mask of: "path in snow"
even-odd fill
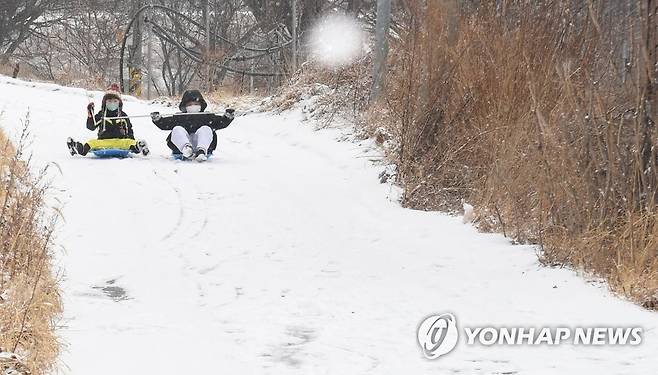
[[[34,158],[39,165],[55,161],[63,172],[55,178],[55,195],[64,202],[65,220],[57,240],[63,249],[58,260],[66,275],[63,285],[66,319],[61,334],[68,346],[62,358],[67,374],[157,373],[314,374],[652,374],[658,369],[658,316],[612,296],[602,287],[585,282],[567,270],[540,268],[532,247],[512,246],[500,235],[481,234],[454,217],[404,209],[387,198],[388,187],[377,182],[377,170],[363,156],[364,148],[350,142],[335,142],[335,131],[314,132],[294,115],[259,114],[241,117],[220,134],[219,153],[209,164],[169,162],[163,133],[144,119],[134,121],[136,135],[149,140],[152,156],[125,160],[96,160],[68,156],[65,137],[92,138],[84,126],[87,91],[42,84],[29,84],[0,76],[1,125],[15,135],[29,107],[32,126]],[[429,313],[453,311],[462,325],[593,326],[644,326],[644,343],[638,347],[483,347],[460,344],[455,351],[437,361],[424,360],[416,343],[416,326]],[[130,99],[123,108],[130,114],[144,114],[160,108]],[[94,93],[97,104],[101,93]]]

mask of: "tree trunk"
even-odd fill
[[[291,0],[292,16],[292,48],[292,67],[294,72],[296,72],[298,67],[298,53],[297,49],[298,43],[297,39],[298,25],[298,15],[297,0]]]
[[[130,76],[129,92],[136,96],[141,96],[142,90],[142,84],[141,80],[142,76],[143,59],[142,44],[142,20],[140,15],[135,21],[133,29],[133,36],[131,54],[129,64],[129,78]],[[133,1],[133,15],[142,7],[142,1]]]
[[[386,74],[386,62],[388,54],[388,39],[391,17],[391,0],[377,0],[377,15],[376,20],[375,43],[373,71],[373,82],[370,95],[370,105],[374,104],[379,98],[385,82]]]
[[[206,35],[205,44],[205,54],[206,58],[205,65],[205,72],[207,88],[208,91],[212,91],[211,63],[212,59],[210,45],[210,0],[204,0],[204,11],[203,11],[205,31]]]

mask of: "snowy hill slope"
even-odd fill
[[[256,114],[239,118],[221,133],[217,156],[207,164],[171,162],[163,139],[167,136],[145,119],[134,120],[136,135],[149,141],[152,155],[124,160],[98,160],[68,156],[65,137],[92,138],[84,126],[88,91],[0,78],[0,124],[11,134],[17,134],[26,112],[30,111],[33,156],[38,165],[57,162],[63,174],[55,177],[54,195],[63,202],[65,219],[56,242],[60,245],[66,320],[60,334],[68,345],[62,359],[65,374],[159,373],[312,374],[585,374],[653,374],[658,367],[658,316],[612,296],[603,288],[586,282],[569,271],[539,267],[533,247],[511,246],[502,236],[481,234],[455,217],[407,210],[387,198],[388,187],[378,183],[376,169],[370,166],[359,145],[335,142],[330,131],[314,132],[299,123],[299,115]],[[416,342],[416,327],[426,315],[447,311],[454,313],[461,324],[507,326],[643,326],[645,339],[641,346],[468,346],[462,342],[452,353],[435,361],[425,360]],[[129,99],[124,108],[128,114],[146,114],[154,110],[172,111]],[[92,93],[97,104],[101,93]]]

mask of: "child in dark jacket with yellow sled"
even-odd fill
[[[98,129],[98,139],[89,140],[85,143],[78,142],[69,137],[66,143],[72,156],[78,154],[84,156],[90,151],[113,149],[125,150],[135,153],[140,153],[148,156],[149,150],[145,141],[141,140],[135,141],[131,122],[127,117],[126,113],[122,111],[123,103],[121,99],[121,95],[117,84],[113,84],[106,92],[102,99],[101,110],[94,115],[94,103],[90,103],[87,108],[88,116],[87,115],[86,127],[92,131]]]

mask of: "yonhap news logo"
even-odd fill
[[[417,333],[418,342],[422,349],[425,357],[429,359],[435,359],[450,352],[456,347],[458,340],[458,332],[456,318],[450,312],[438,315],[433,315],[428,317],[419,325]]]
[[[511,327],[482,326],[478,327],[465,326],[460,333],[455,315],[448,313],[430,315],[420,323],[417,330],[417,340],[424,356],[428,359],[436,359],[449,353],[457,346],[461,337],[464,345],[478,345],[486,347],[497,345],[501,346],[542,345],[559,345],[563,344],[600,346],[605,345],[623,345],[636,346],[642,343],[643,331],[641,327]]]

